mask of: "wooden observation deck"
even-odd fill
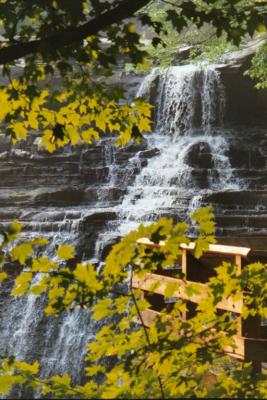
[[[188,319],[194,316],[197,304],[207,295],[207,283],[209,278],[215,275],[215,268],[220,265],[224,261],[230,262],[238,266],[237,273],[240,274],[243,266],[249,263],[247,259],[251,249],[245,247],[229,246],[217,244],[215,245],[209,245],[209,249],[198,260],[194,256],[195,243],[190,243],[189,245],[181,244],[181,254],[173,268],[161,270],[154,273],[148,273],[141,278],[133,274],[132,283],[132,287],[143,291],[144,297],[147,297],[151,307],[141,313],[143,323],[148,327],[159,314],[161,310],[166,306],[164,295],[166,287],[170,283],[178,283],[178,288],[173,294],[173,302],[176,298],[186,300],[188,312],[184,313],[184,318]],[[235,348],[226,347],[225,352],[231,356],[246,361],[252,361],[254,370],[256,373],[261,371],[262,363],[267,363],[267,326],[261,326],[261,317],[250,317],[245,320],[242,316],[243,299],[234,300],[230,297],[223,298],[217,306],[218,310],[234,313],[238,319],[238,329],[235,339]],[[145,238],[137,240],[137,243],[144,245],[150,248],[159,248],[164,246],[164,242],[156,244]],[[199,293],[188,296],[186,286],[194,282],[197,282],[200,287]],[[178,279],[182,272],[185,279]],[[156,289],[151,290],[152,286]]]

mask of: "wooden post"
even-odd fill
[[[241,335],[242,337],[258,339],[261,339],[261,317],[259,316],[251,316],[244,320],[242,318]],[[252,352],[248,352],[248,350],[245,345],[244,353],[245,351],[244,357],[244,361],[248,362],[252,361],[253,374],[256,374],[261,373],[262,369],[262,365],[261,361],[255,359],[255,354],[249,354]]]
[[[186,249],[182,249],[182,272],[184,275],[185,279],[187,279],[187,251]]]
[[[236,255],[235,258],[235,264],[237,267],[237,274],[240,275],[242,270],[242,260],[241,255]]]

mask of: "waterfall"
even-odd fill
[[[162,72],[159,79],[158,98],[156,106],[156,131],[152,136],[147,138],[150,147],[159,149],[159,154],[148,161],[147,165],[136,178],[134,184],[128,188],[128,192],[119,208],[121,223],[118,228],[121,235],[136,227],[141,222],[150,222],[162,215],[180,214],[182,216],[192,212],[201,205],[202,196],[207,193],[239,189],[242,182],[234,176],[228,155],[229,143],[224,131],[224,119],[225,95],[219,72],[212,66],[204,68],[197,66],[188,65],[179,67],[171,67]],[[204,165],[198,165],[198,160],[194,160],[204,148]],[[200,184],[194,178],[194,173],[200,172],[204,172]],[[146,81],[151,83],[155,77],[155,71],[152,71],[151,76]],[[149,85],[143,85],[142,90],[149,89]]]
[[[225,95],[219,72],[213,67],[188,66],[170,67],[165,70],[154,70],[143,82],[137,95],[146,97],[149,93],[152,84],[157,80],[157,95],[155,111],[155,133],[146,137],[147,149],[152,155],[143,164],[142,151],[137,152],[128,162],[122,176],[117,167],[117,154],[112,145],[107,145],[104,149],[104,157],[109,169],[107,182],[96,189],[97,204],[91,207],[106,207],[106,200],[103,196],[104,190],[116,187],[128,187],[121,204],[114,210],[118,212],[118,219],[109,223],[105,232],[101,232],[96,247],[96,258],[106,241],[115,236],[123,235],[141,223],[148,223],[163,215],[177,215],[182,219],[201,205],[203,196],[207,193],[239,189],[244,183],[234,175],[228,156],[229,143],[223,120],[225,103]],[[44,297],[38,298],[29,296],[18,299],[7,297],[2,305],[0,320],[0,348],[2,355],[6,352],[13,353],[18,359],[31,361],[38,357],[43,375],[66,373],[70,373],[75,382],[79,382],[87,342],[93,338],[97,329],[97,324],[92,320],[88,311],[77,310],[70,314],[64,314],[58,318],[51,317],[47,318],[42,314],[46,301]],[[87,207],[80,205],[69,210],[65,208],[63,221],[57,225],[57,232],[53,232],[53,247],[56,241],[70,241],[75,243],[81,222],[91,210]],[[46,220],[49,215],[54,222],[59,220],[59,211],[51,207],[43,213],[35,213],[36,224],[31,235],[45,233]]]

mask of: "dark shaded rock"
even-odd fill
[[[266,263],[267,261],[267,237],[262,235],[252,236],[246,234],[241,236],[221,237],[220,240],[221,244],[240,246],[251,248],[251,251],[248,255],[248,262],[250,263],[255,262],[261,259],[261,261]]]
[[[54,205],[63,206],[67,204],[70,205],[74,205],[78,203],[82,203],[84,200],[84,193],[82,190],[78,190],[66,188],[62,188],[62,189],[57,191],[40,194],[35,196],[35,202],[36,204],[45,206],[47,204]]]
[[[87,224],[102,224],[106,222],[111,220],[115,220],[117,216],[117,214],[116,212],[103,210],[104,211],[94,212],[84,218],[81,225],[83,227],[81,228],[82,230],[84,226],[86,231]]]
[[[100,247],[99,252],[100,260],[103,261],[104,261],[110,252],[113,246],[120,241],[120,237],[118,236],[114,236],[116,237],[111,237],[103,242],[102,246]]]
[[[237,208],[243,206],[249,207],[250,206],[255,207],[260,204],[267,205],[267,191],[257,192],[249,191],[245,191],[239,190],[241,191],[233,191],[223,192],[208,194],[204,196],[205,202],[212,204],[220,204],[225,207],[229,207],[231,206]]]
[[[101,232],[105,232],[107,225],[108,221],[114,221],[117,217],[117,213],[106,209],[98,211],[92,211],[91,213],[84,217],[80,224],[79,229],[79,234],[78,245],[76,246],[78,254],[82,254],[86,258],[92,258],[94,255],[95,246],[98,236]]]
[[[232,54],[225,60],[225,64],[219,67],[227,98],[225,114],[225,125],[232,127],[267,127],[267,90],[258,90],[255,88],[256,82],[243,74],[250,68],[252,59],[260,45],[263,44],[263,39],[259,40],[253,41],[243,50]]]
[[[231,145],[229,149],[229,157],[231,165],[234,168],[249,168],[250,164],[249,149],[244,150],[244,149],[237,148],[236,146]]]
[[[154,148],[155,149],[151,149],[142,151],[139,152],[139,156],[140,158],[144,158],[146,159],[151,158],[159,154],[160,153],[160,149]]]
[[[251,152],[250,161],[250,168],[257,168],[255,169],[261,168],[265,168],[267,165],[266,160],[267,160],[266,156],[262,155],[260,151],[260,149],[257,149]]]
[[[194,187],[196,187],[200,189],[204,189],[209,187],[208,177],[208,173],[206,169],[194,169],[196,170],[192,170],[191,175]]]
[[[208,143],[204,142],[200,142],[191,146],[184,160],[186,164],[194,168],[200,168],[211,169],[214,167],[214,163],[211,152],[211,149]]]
[[[264,156],[266,159],[267,155],[267,140],[262,140],[261,142],[260,140],[259,146],[259,150],[260,154]]]

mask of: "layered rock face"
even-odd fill
[[[0,190],[1,223],[5,224],[16,218],[23,222],[25,231],[32,234],[44,233],[56,241],[74,241],[78,245],[80,254],[89,258],[94,256],[98,232],[114,236],[126,231],[131,222],[148,221],[162,215],[172,215],[182,218],[199,205],[213,204],[216,216],[219,235],[237,234],[250,235],[265,235],[267,224],[267,176],[266,172],[267,146],[267,92],[254,89],[254,82],[243,75],[250,62],[251,52],[232,57],[231,62],[202,70],[197,67],[174,67],[164,72],[154,72],[142,81],[134,76],[125,77],[120,71],[113,79],[113,83],[119,80],[128,88],[129,96],[134,96],[141,84],[138,95],[147,95],[155,104],[155,139],[148,138],[140,145],[130,145],[123,149],[116,149],[111,138],[107,137],[93,146],[80,146],[74,149],[70,148],[52,155],[37,149],[38,136],[33,135],[27,143],[11,146],[4,135],[0,136]],[[176,151],[168,151],[170,147],[175,147]],[[138,211],[138,218],[133,214]]]
[[[112,208],[120,203],[129,183],[133,181],[134,177],[147,162],[149,155],[146,149],[146,142],[139,146],[131,145],[121,150],[116,149],[112,139],[107,137],[99,143],[89,147],[81,146],[75,149],[69,149],[50,155],[46,152],[38,151],[38,137],[31,137],[27,143],[21,143],[15,146],[11,145],[2,134],[0,147],[1,153],[0,162],[1,189],[0,193],[1,225],[7,225],[14,217],[23,223],[25,233],[32,235],[44,234],[54,241],[73,240],[79,238],[79,232],[84,232],[88,226],[92,226],[93,237],[88,236],[88,240],[83,249],[87,256],[92,255],[96,234],[104,228],[106,222],[117,217]]]
[[[162,216],[172,216],[176,221],[186,218],[200,206],[212,203],[217,221],[217,233],[221,241],[246,245],[259,251],[254,254],[263,256],[266,248],[267,220],[267,92],[253,90],[253,82],[243,76],[246,61],[204,68],[193,66],[173,67],[163,71],[153,71],[142,83],[137,95],[148,96],[155,104],[155,132],[147,137],[141,145],[129,145],[123,149],[116,149],[112,139],[107,136],[93,146],[79,146],[75,149],[69,148],[51,155],[38,149],[38,135],[32,134],[28,142],[11,146],[4,135],[0,136],[0,218],[2,227],[16,218],[23,223],[26,236],[46,235],[50,240],[49,252],[61,242],[68,242],[77,246],[77,259],[104,259],[110,247],[118,238],[140,223],[150,222]],[[28,360],[39,359],[45,375],[68,372],[78,381],[87,343],[93,336],[97,328],[90,318],[90,313],[78,312],[71,315],[64,315],[59,319],[45,319],[42,312],[44,300],[31,297],[18,300],[1,297],[0,302],[0,353],[10,352],[19,358]],[[140,80],[134,77],[124,78],[132,94],[137,91]],[[7,286],[3,293],[8,294]]]

